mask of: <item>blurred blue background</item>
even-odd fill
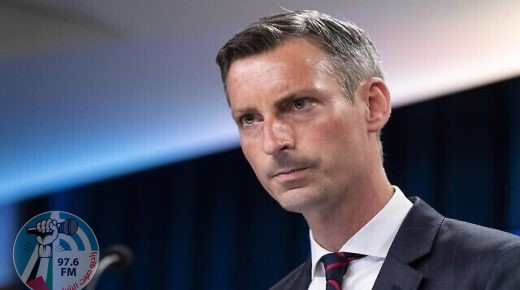
[[[448,4],[399,1],[386,4],[371,1],[243,1],[239,3],[200,1],[82,1],[0,1],[0,220],[5,223],[0,238],[0,252],[11,253],[16,232],[30,217],[47,210],[63,210],[76,214],[88,222],[98,236],[101,249],[120,242],[132,246],[138,262],[127,272],[106,274],[98,289],[242,289],[248,284],[264,290],[307,256],[307,228],[301,217],[282,211],[262,190],[238,149],[237,132],[230,117],[214,58],[221,45],[247,24],[264,15],[281,12],[280,6],[290,9],[315,9],[352,20],[367,30],[381,51],[395,108],[388,128],[384,131],[385,163],[391,181],[410,195],[420,196],[446,215],[518,233],[520,226],[520,141],[519,136],[520,52],[520,2],[460,1]],[[0,289],[23,289],[8,255],[0,255]],[[202,279],[193,274],[203,261],[206,278]]]

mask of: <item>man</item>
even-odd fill
[[[311,257],[271,289],[520,289],[520,240],[510,234],[445,218],[418,198],[407,199],[400,189],[391,185],[383,168],[380,132],[389,119],[391,109],[389,91],[384,81],[378,53],[366,34],[354,25],[315,11],[296,11],[264,18],[233,37],[219,52],[217,58],[233,118],[238,125],[242,150],[264,188],[284,209],[303,214],[310,228]]]

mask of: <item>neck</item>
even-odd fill
[[[394,190],[387,178],[382,167],[379,168],[378,174],[374,174],[372,179],[368,179],[361,183],[355,188],[350,189],[344,196],[345,198],[340,201],[334,201],[321,207],[303,214],[313,234],[314,239],[323,247],[332,252],[336,252],[357,232],[367,223],[383,208],[393,195]]]

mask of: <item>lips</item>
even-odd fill
[[[276,171],[274,175],[273,176],[274,179],[276,179],[280,181],[287,181],[301,178],[306,174],[308,167],[302,167],[304,168],[299,168],[283,169]]]

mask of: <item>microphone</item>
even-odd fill
[[[97,270],[94,276],[85,289],[88,290],[94,290],[96,287],[98,281],[105,270],[120,270],[124,269],[128,267],[132,264],[134,256],[130,248],[124,245],[114,245],[106,250],[105,256],[99,262]]]
[[[62,233],[67,235],[71,235],[75,234],[78,229],[78,224],[76,220],[72,219],[68,219],[60,223],[57,223],[58,233]],[[29,227],[31,228],[26,228],[27,234],[37,234],[39,233],[36,227]]]

